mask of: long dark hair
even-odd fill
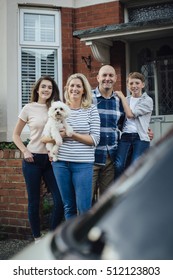
[[[48,100],[46,102],[47,107],[49,108],[51,104],[52,100],[56,101],[60,100],[60,94],[59,89],[57,84],[53,78],[49,76],[43,76],[38,79],[38,80],[35,84],[32,90],[31,97],[31,102],[37,102],[39,97],[38,92],[38,91],[40,84],[43,80],[47,80],[51,82],[52,84],[52,94]]]

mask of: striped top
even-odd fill
[[[77,141],[72,139],[73,138],[65,138],[63,139],[63,143],[60,147],[58,153],[58,160],[64,161],[75,162],[94,162],[94,158],[95,148],[98,144],[100,139],[100,118],[98,112],[98,111],[95,105],[90,105],[92,106],[86,109],[81,108],[79,109],[71,109],[71,114],[69,118],[67,118],[67,122],[73,127],[74,132],[82,134],[89,134],[92,138],[94,142],[94,145],[88,145]]]

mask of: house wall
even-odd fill
[[[50,5],[59,4],[61,11],[62,33],[62,44],[63,86],[64,88],[68,76],[75,72],[81,72],[86,75],[90,82],[92,87],[97,86],[96,76],[101,64],[93,58],[90,48],[78,39],[72,36],[74,30],[86,29],[109,24],[115,24],[123,21],[123,10],[118,1],[94,1],[95,5],[90,5],[91,1],[86,1],[86,6],[79,7],[79,1],[75,2],[77,6],[74,8],[74,1],[63,1],[63,8],[62,1],[48,1]],[[0,14],[0,34],[2,34],[2,38],[0,57],[0,63],[3,67],[0,68],[0,81],[1,85],[0,90],[0,141],[12,141],[12,132],[17,119],[19,98],[18,93],[18,76],[17,67],[18,31],[17,27],[18,17],[18,3],[22,4],[24,1],[10,0],[0,0],[1,7]],[[22,155],[19,150],[0,150],[0,234],[4,234],[14,238],[25,238],[30,237],[31,233],[28,221],[27,210],[27,196],[26,189],[21,167],[22,161]],[[116,69],[118,76],[118,80],[116,84],[116,89],[122,89],[123,78],[125,71],[125,48],[123,43],[115,42],[111,48],[111,63]],[[91,55],[92,61],[91,72],[87,67],[80,57]],[[44,1],[29,1],[35,4],[41,3]],[[115,60],[114,53],[118,54],[119,59]],[[15,23],[11,29],[11,21]]]
[[[18,71],[19,67],[18,51],[19,37],[19,5],[34,7],[47,7],[67,8],[71,9],[74,8],[74,0],[68,0],[64,1],[58,0],[32,0],[28,1],[18,0],[0,0],[0,36],[1,40],[0,49],[0,85],[1,83],[0,92],[0,142],[5,141],[9,142],[12,141],[12,134],[19,112],[20,104],[19,87],[20,89],[19,79],[19,75]],[[66,23],[66,19],[62,24],[63,28]],[[70,49],[65,49],[65,55]],[[27,135],[23,137],[23,140],[27,139]],[[72,41],[72,35],[71,38]]]
[[[117,24],[123,22],[124,18],[124,13],[123,6],[117,1],[109,2],[79,8],[74,10],[74,30],[82,30],[86,29],[93,28],[105,25]],[[75,72],[81,72],[85,74],[90,82],[91,86],[93,87],[97,86],[97,82],[96,77],[99,69],[101,65],[101,63],[95,60],[92,54],[91,48],[85,45],[85,43],[80,41],[79,39],[75,38],[74,41],[74,51],[75,49],[74,58]],[[125,78],[125,63],[124,59],[118,62],[114,60],[114,53],[118,51],[121,57],[125,58],[125,47],[124,42],[120,47],[118,42],[115,42],[113,46],[110,50],[112,54],[110,63],[115,67],[118,75],[118,79],[116,85],[117,89],[124,89],[123,84],[123,74]],[[91,71],[87,68],[81,57],[84,56],[88,56],[91,55],[92,62],[91,63]]]
[[[61,8],[61,12],[62,32],[62,47],[63,75],[63,89],[65,85],[68,77],[68,76],[75,72],[74,57],[74,39],[72,35],[73,34],[74,24],[74,9],[70,8]]]
[[[20,98],[19,91],[20,85],[18,69],[19,62],[18,55],[19,33],[18,35],[19,13],[18,5],[41,6],[58,7],[61,11],[62,35],[62,92],[63,90],[68,76],[75,72],[81,72],[86,75],[90,82],[92,87],[97,86],[96,76],[101,65],[99,62],[94,59],[91,49],[78,39],[73,37],[73,31],[78,30],[91,28],[99,26],[106,25],[122,22],[123,20],[123,9],[119,1],[108,1],[98,0],[93,2],[97,4],[91,5],[91,1],[85,1],[85,7],[83,1],[69,1],[51,0],[52,1],[44,0],[44,6],[41,0],[32,0],[28,2],[24,2],[21,0],[0,0],[0,34],[1,38],[0,53],[0,61],[1,65],[0,72],[0,141],[12,142],[12,134],[20,109]],[[92,60],[92,66],[91,71],[87,68],[84,62],[81,58],[83,56],[87,56],[91,54]],[[119,65],[115,64],[118,73],[125,65]],[[28,132],[22,135],[24,141],[28,138]],[[118,84],[121,85],[122,75],[118,76]],[[113,53],[116,48],[113,46],[111,50]],[[124,56],[124,51],[122,48],[122,56]],[[80,6],[80,2],[84,5]]]
[[[1,39],[0,50],[0,85],[1,83],[0,92],[0,141],[6,137],[7,123],[7,117],[6,113],[7,107],[6,93],[7,87],[7,74],[6,76],[7,70],[7,32],[8,28],[7,24],[5,24],[7,21],[7,8],[5,0],[0,2],[0,8],[1,6],[0,13],[0,35]]]

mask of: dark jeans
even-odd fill
[[[32,231],[34,237],[40,237],[40,219],[39,215],[40,199],[40,191],[41,179],[43,179],[46,185],[49,189],[52,195],[54,204],[50,224],[50,230],[54,230],[61,222],[63,218],[63,206],[60,193],[53,172],[52,166],[47,154],[34,154],[34,163],[30,163],[23,160],[22,167],[27,189],[28,197],[28,216]]]
[[[128,166],[143,154],[150,146],[150,142],[148,141],[144,141],[140,140],[138,133],[123,133],[118,145],[117,153],[115,161],[115,177],[116,179],[120,176],[127,166]]]

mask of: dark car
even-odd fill
[[[31,246],[14,257],[13,259],[55,259],[66,260],[71,259],[104,260],[109,259],[132,260],[173,260],[173,129],[165,137],[154,146],[144,155],[126,170],[122,176],[104,193],[100,199],[87,214],[74,218],[63,224],[54,232],[47,235],[37,246]]]

